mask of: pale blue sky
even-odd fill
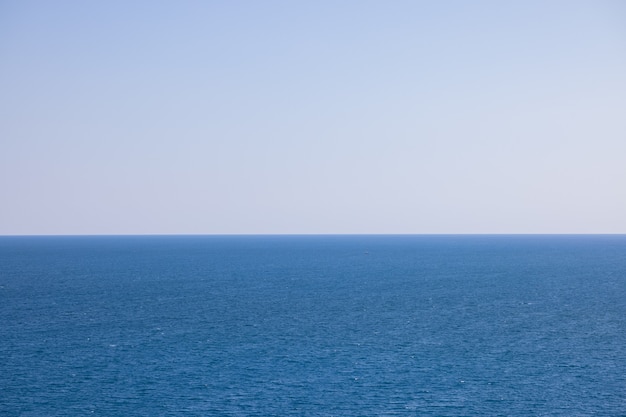
[[[4,1],[0,5],[0,234],[289,233],[626,233],[626,2],[620,1],[162,1]]]

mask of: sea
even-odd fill
[[[297,235],[284,236],[0,236],[0,416],[569,416],[626,416],[626,235]]]

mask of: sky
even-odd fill
[[[5,0],[0,1],[0,234],[235,234],[626,233],[626,2],[601,0],[447,1],[105,1],[101,2]]]

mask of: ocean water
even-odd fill
[[[0,237],[0,416],[167,416],[176,415],[207,416],[626,416],[626,236],[158,236],[150,237]]]

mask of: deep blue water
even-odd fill
[[[626,416],[626,236],[183,236],[179,237],[0,237],[0,414],[11,416],[133,416],[185,415],[216,416]]]

